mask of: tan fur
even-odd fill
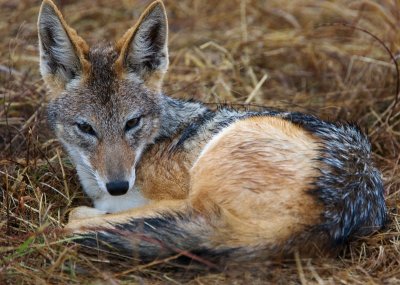
[[[158,144],[148,150],[144,155],[137,169],[137,184],[141,191],[145,197],[152,200],[177,199],[185,199],[188,195],[190,184],[190,178],[189,171],[205,144],[205,140],[199,141],[197,145],[193,146],[190,152],[171,152],[170,149],[178,138],[174,140]]]
[[[176,154],[169,156],[158,149],[154,149],[150,154],[146,154],[147,160],[142,161],[137,173],[137,184],[146,198],[153,200],[176,199],[183,199],[187,197],[189,186],[189,177],[188,170],[190,167],[190,163],[183,154]],[[154,157],[150,155],[154,153]]]
[[[318,175],[316,162],[312,160],[318,156],[318,141],[302,129],[280,118],[268,117],[255,117],[233,124],[203,153],[191,170],[191,184],[190,199],[193,207],[201,211],[211,211],[215,204],[221,209],[226,220],[223,225],[219,225],[221,230],[216,239],[224,239],[227,244],[234,246],[258,243],[261,236],[272,243],[277,243],[288,238],[293,235],[318,222],[322,208],[311,195],[306,194],[311,184]],[[228,233],[234,231],[234,236]]]

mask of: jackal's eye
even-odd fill
[[[134,128],[139,125],[140,121],[141,118],[139,117],[135,118],[134,118],[127,121],[125,127],[125,132],[126,132]]]
[[[90,124],[86,123],[76,123],[77,126],[80,131],[87,134],[94,136],[96,136],[96,134],[94,130]]]

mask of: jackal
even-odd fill
[[[316,247],[320,250],[330,250],[345,242],[351,237],[369,234],[383,226],[386,213],[381,175],[371,162],[371,147],[367,138],[356,125],[324,121],[307,114],[269,110],[258,112],[242,112],[227,108],[211,111],[203,103],[173,99],[163,94],[161,90],[163,77],[168,67],[168,32],[166,12],[162,1],[153,2],[142,15],[136,25],[127,31],[115,45],[104,44],[91,47],[68,26],[56,6],[49,0],[42,3],[38,24],[40,49],[40,71],[49,89],[48,120],[51,127],[73,160],[84,191],[93,200],[94,208],[78,207],[71,212],[67,230],[81,237],[80,242],[94,246],[104,243],[125,254],[135,254],[146,260],[186,251],[211,257],[234,257],[271,256],[279,253],[290,254],[295,250],[309,250]]]

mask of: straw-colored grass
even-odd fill
[[[45,104],[46,92],[38,71],[38,53],[36,23],[40,1],[22,0],[0,0],[0,239],[0,284],[165,284],[393,284],[400,284],[400,228],[397,206],[399,200],[400,172],[399,168],[400,120],[400,103],[395,105],[397,74],[391,56],[379,42],[366,32],[333,23],[341,23],[359,27],[375,35],[395,56],[399,54],[400,40],[400,3],[394,0],[371,1],[263,0],[180,1],[166,0],[170,26],[170,44],[171,66],[165,85],[166,93],[179,98],[192,98],[212,104],[229,102],[240,108],[245,103],[309,112],[328,119],[356,121],[368,132],[373,146],[375,161],[383,173],[390,219],[388,226],[373,236],[352,242],[339,256],[304,259],[300,256],[287,260],[232,265],[221,272],[190,268],[186,266],[173,267],[173,259],[142,265],[119,261],[102,260],[77,252],[77,245],[62,242],[51,229],[60,228],[65,222],[70,207],[89,203],[82,193],[73,168],[64,151],[48,130],[45,120]],[[67,21],[89,42],[105,39],[114,40],[132,25],[149,1],[118,0],[81,1],[65,0],[60,2]]]

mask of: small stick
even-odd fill
[[[268,74],[264,74],[264,75],[249,95],[245,102],[246,103],[248,103],[252,101],[257,94],[257,93],[261,87],[267,79],[268,78]]]

